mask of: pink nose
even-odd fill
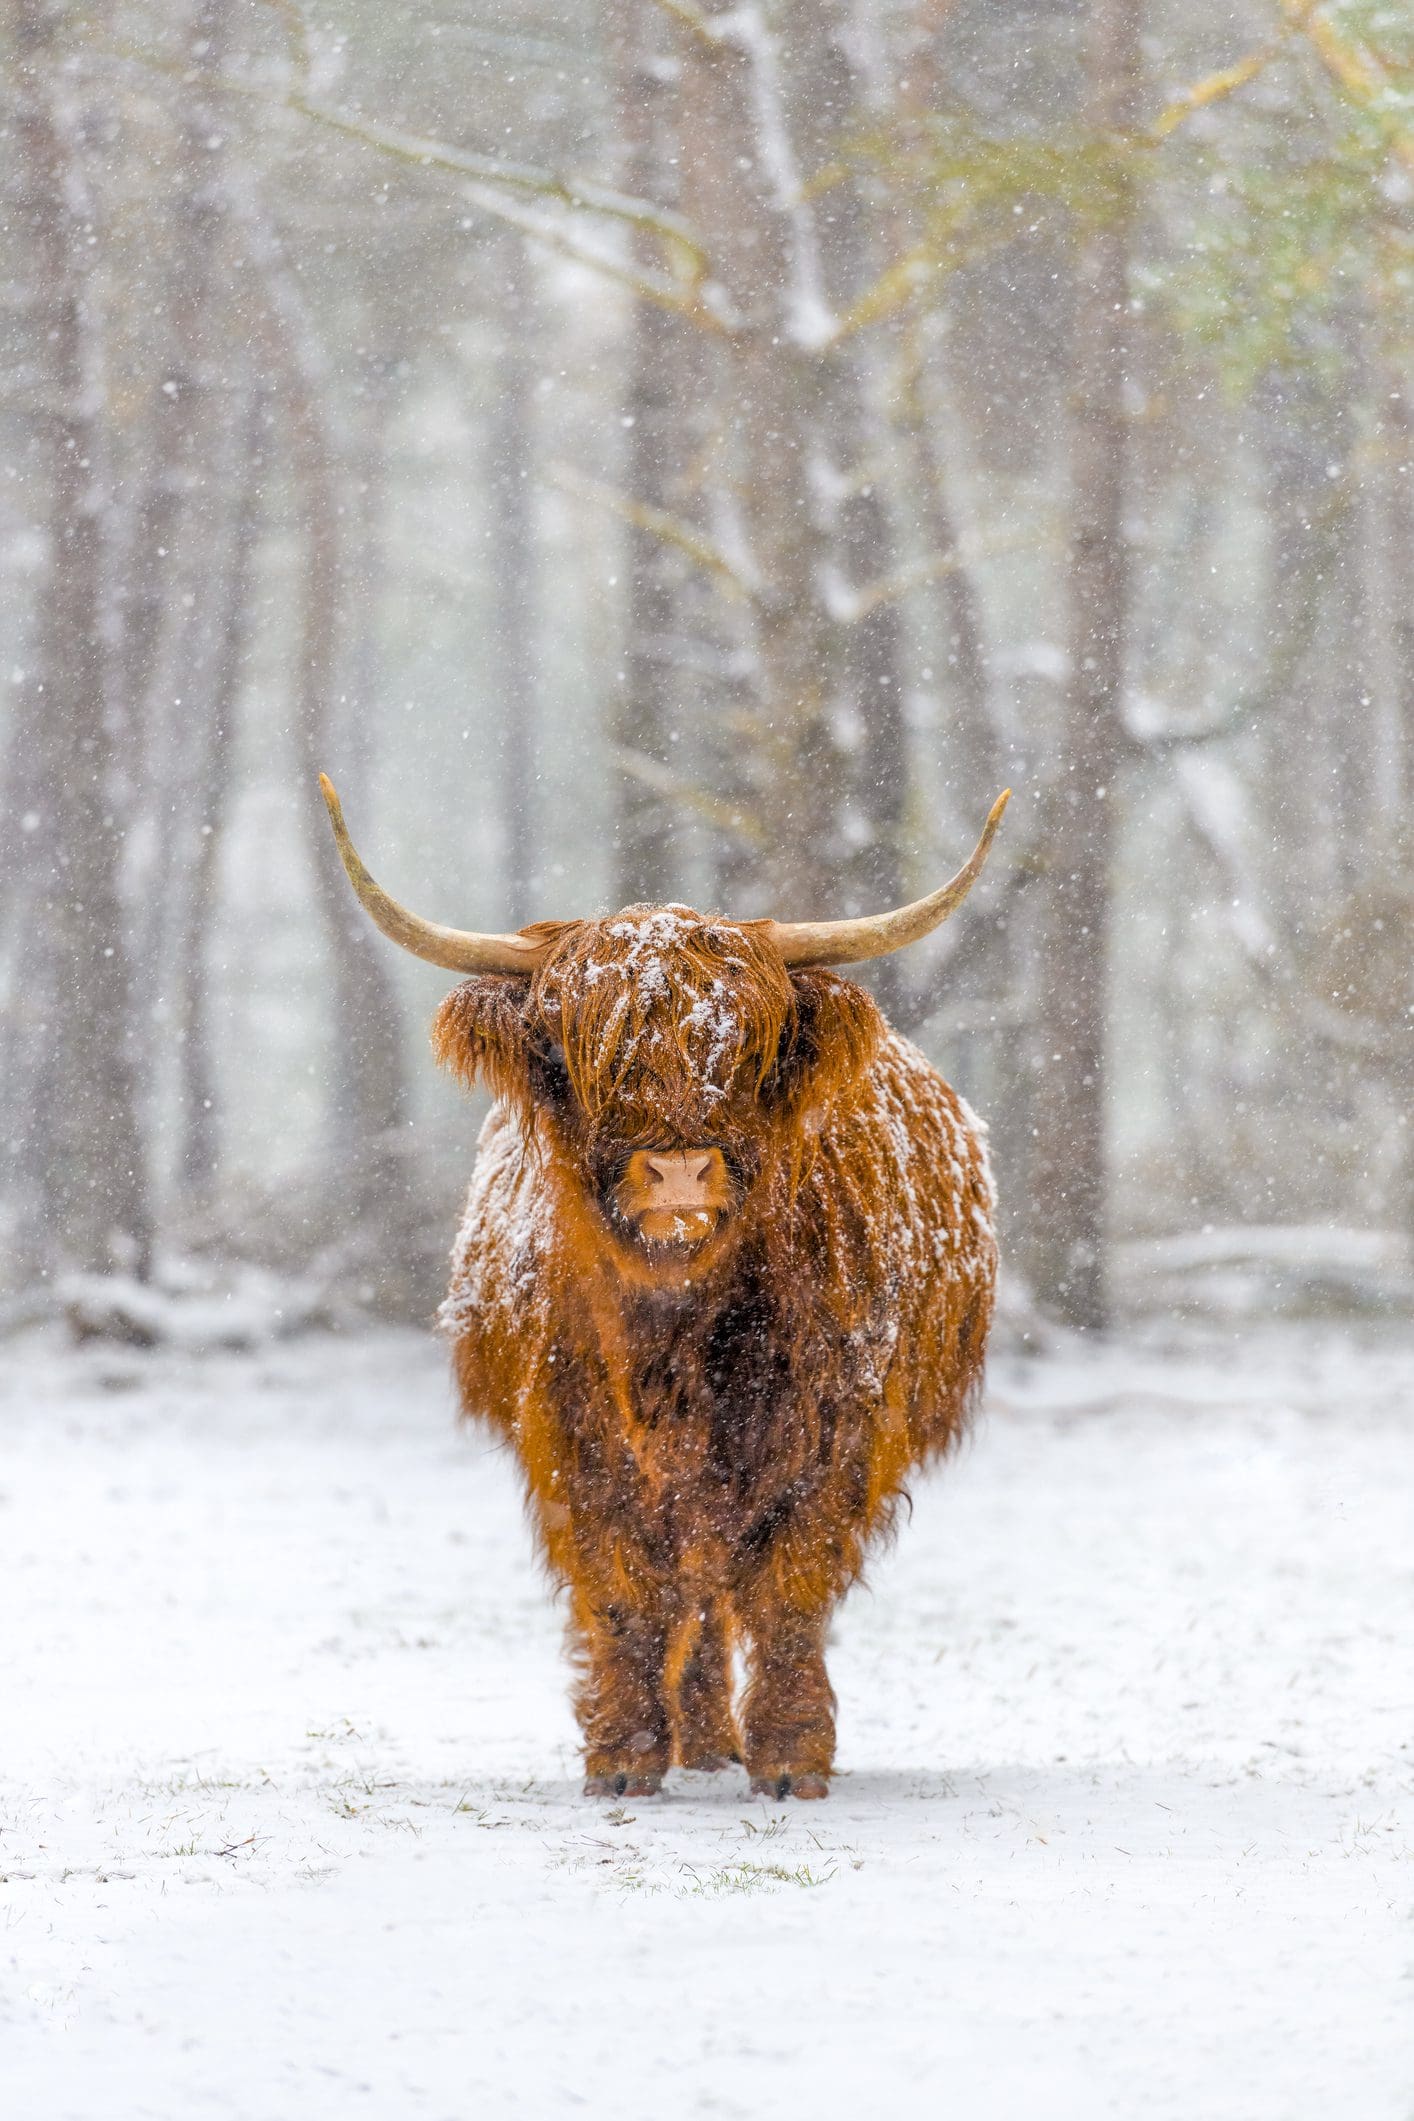
[[[705,1180],[713,1160],[710,1153],[692,1152],[664,1152],[646,1156],[645,1161],[648,1169],[663,1189],[677,1195],[691,1195],[705,1189]]]

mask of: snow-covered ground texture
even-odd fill
[[[0,2111],[18,2121],[499,2121],[499,2116],[992,2121],[1409,2121],[1414,2111],[1411,1622],[1414,1587],[1414,1345],[1385,1332],[1328,1325],[1167,1332],[994,1370],[988,1413],[965,1455],[920,1489],[912,1524],[839,1615],[832,1667],[841,1702],[841,1773],[828,1804],[763,1804],[736,1774],[612,1809],[581,1799],[555,1610],[530,1556],[511,1466],[454,1425],[442,1351],[417,1335],[305,1338],[256,1355],[12,1350],[0,1413],[0,1596],[7,1669],[0,1793]]]

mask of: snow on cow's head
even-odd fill
[[[884,1026],[866,992],[826,970],[788,971],[765,923],[731,923],[679,905],[634,905],[602,920],[540,924],[523,932],[547,946],[533,976],[478,975],[454,991],[440,1010],[433,1035],[438,1057],[468,1082],[479,1076],[518,1112],[524,1132],[567,1158],[614,1233],[642,1246],[679,1250],[721,1235],[765,1168],[817,1126],[834,1100],[867,1066]]]

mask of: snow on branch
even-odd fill
[[[567,207],[596,213],[658,238],[692,285],[706,275],[707,261],[702,245],[687,223],[674,212],[592,180],[465,150],[371,120],[316,99],[296,94],[273,100],[319,124],[419,167],[442,169],[492,186],[556,200]]]
[[[1246,791],[1228,764],[1209,751],[1185,750],[1174,755],[1175,776],[1192,825],[1238,892],[1229,904],[1230,925],[1249,960],[1265,974],[1278,948],[1278,937],[1261,908],[1259,883],[1248,853],[1251,831]]]
[[[473,185],[467,189],[467,201],[483,213],[522,232],[529,241],[596,272],[628,289],[633,295],[717,333],[728,327],[718,305],[697,282],[689,285],[631,262],[623,255],[597,246],[568,232],[564,225],[498,194],[491,186]]]
[[[108,46],[91,48],[95,55],[126,61],[152,71],[177,75],[184,81],[291,113],[416,167],[444,171],[470,180],[476,185],[558,202],[567,209],[597,215],[659,240],[678,283],[697,291],[708,277],[708,260],[701,241],[686,220],[671,210],[587,178],[461,148],[349,111],[295,87],[282,92],[226,71],[199,72],[149,53]],[[590,252],[584,262],[603,263]]]

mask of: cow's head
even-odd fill
[[[931,931],[961,902],[982,866],[1008,797],[998,798],[971,860],[932,897],[881,916],[822,923],[736,922],[677,905],[629,907],[607,919],[537,923],[513,935],[478,935],[426,923],[387,897],[368,874],[350,842],[333,788],[321,781],[344,866],[359,898],[380,930],[417,956],[472,976],[442,1004],[433,1034],[438,1057],[469,1083],[479,1077],[518,1112],[525,1132],[554,1142],[623,1266],[640,1278],[672,1277],[689,1259],[703,1266],[728,1243],[740,1211],[766,1172],[790,1163],[839,1092],[869,1063],[884,1028],[868,993],[824,968],[885,954]]]

